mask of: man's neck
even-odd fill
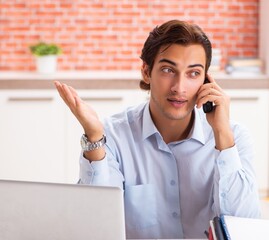
[[[153,122],[163,138],[164,142],[168,143],[183,140],[187,138],[192,128],[194,121],[194,112],[193,110],[189,117],[182,120],[173,120],[165,118],[157,120],[156,119],[154,120],[153,118]]]

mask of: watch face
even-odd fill
[[[87,140],[84,135],[81,137],[81,145],[82,149],[86,149],[87,145]]]

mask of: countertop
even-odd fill
[[[141,73],[138,71],[104,71],[100,72],[90,71],[74,71],[58,72],[54,74],[44,75],[33,72],[0,72],[0,89],[51,89],[55,88],[53,82],[56,80],[60,81],[72,86],[76,89],[139,89],[139,81],[141,78]],[[212,73],[212,74],[220,86],[225,89],[269,89],[269,76],[265,75],[239,75],[235,76],[222,73]]]

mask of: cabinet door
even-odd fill
[[[261,196],[266,195],[269,187],[268,182],[268,175],[269,171],[268,161],[269,157],[268,153],[269,135],[268,123],[269,119],[268,109],[269,95],[269,90],[230,90],[226,92],[231,98],[231,119],[235,120],[247,126],[254,140],[254,144],[255,152],[256,156],[254,164],[255,169],[259,186]]]
[[[64,113],[61,104],[55,91],[41,91],[35,90],[28,91],[10,90],[6,91],[2,90],[0,97],[0,147],[1,145],[0,158],[1,165],[0,172],[0,179],[7,179],[33,181],[58,182],[65,182],[64,153],[64,139],[65,133],[64,128]]]

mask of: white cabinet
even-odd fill
[[[255,158],[254,165],[256,173],[259,186],[260,196],[266,196],[269,188],[268,182],[269,170],[269,166],[268,162],[269,158],[268,150],[269,142],[269,110],[268,106],[269,100],[269,90],[253,90],[232,90],[226,91],[231,99],[231,108],[230,106],[231,119],[241,123],[245,125],[249,130],[253,138],[256,157]]]
[[[78,161],[80,152],[80,138],[83,131],[79,123],[62,100],[55,89],[51,90],[0,90],[0,97],[0,179],[11,179],[37,181],[74,183],[78,181],[79,167]],[[225,90],[231,98],[231,119],[235,120],[245,125],[249,128],[254,140],[256,155],[254,166],[256,171],[261,195],[266,195],[266,191],[269,189],[268,180],[269,169],[268,162],[269,128],[268,130],[269,114],[268,104],[269,100],[269,90],[260,90]],[[95,109],[101,119],[112,114],[119,112],[128,106],[135,105],[146,100],[148,96],[147,92],[139,90],[91,90],[78,90],[79,95]]]
[[[2,90],[0,93],[0,164],[0,179],[6,179],[60,182],[65,178],[64,159],[64,146],[63,137],[65,133],[63,122],[64,120],[63,109],[57,100],[55,92],[47,91],[6,91]]]
[[[1,148],[0,153],[0,179],[7,179],[33,181],[57,182],[74,183],[78,181],[78,162],[80,151],[80,138],[83,131],[78,122],[58,94],[56,90],[0,90],[0,144]],[[146,94],[139,90],[88,90],[86,91],[78,91],[79,95],[95,109],[101,119],[119,111],[128,106],[143,101],[145,98]]]

